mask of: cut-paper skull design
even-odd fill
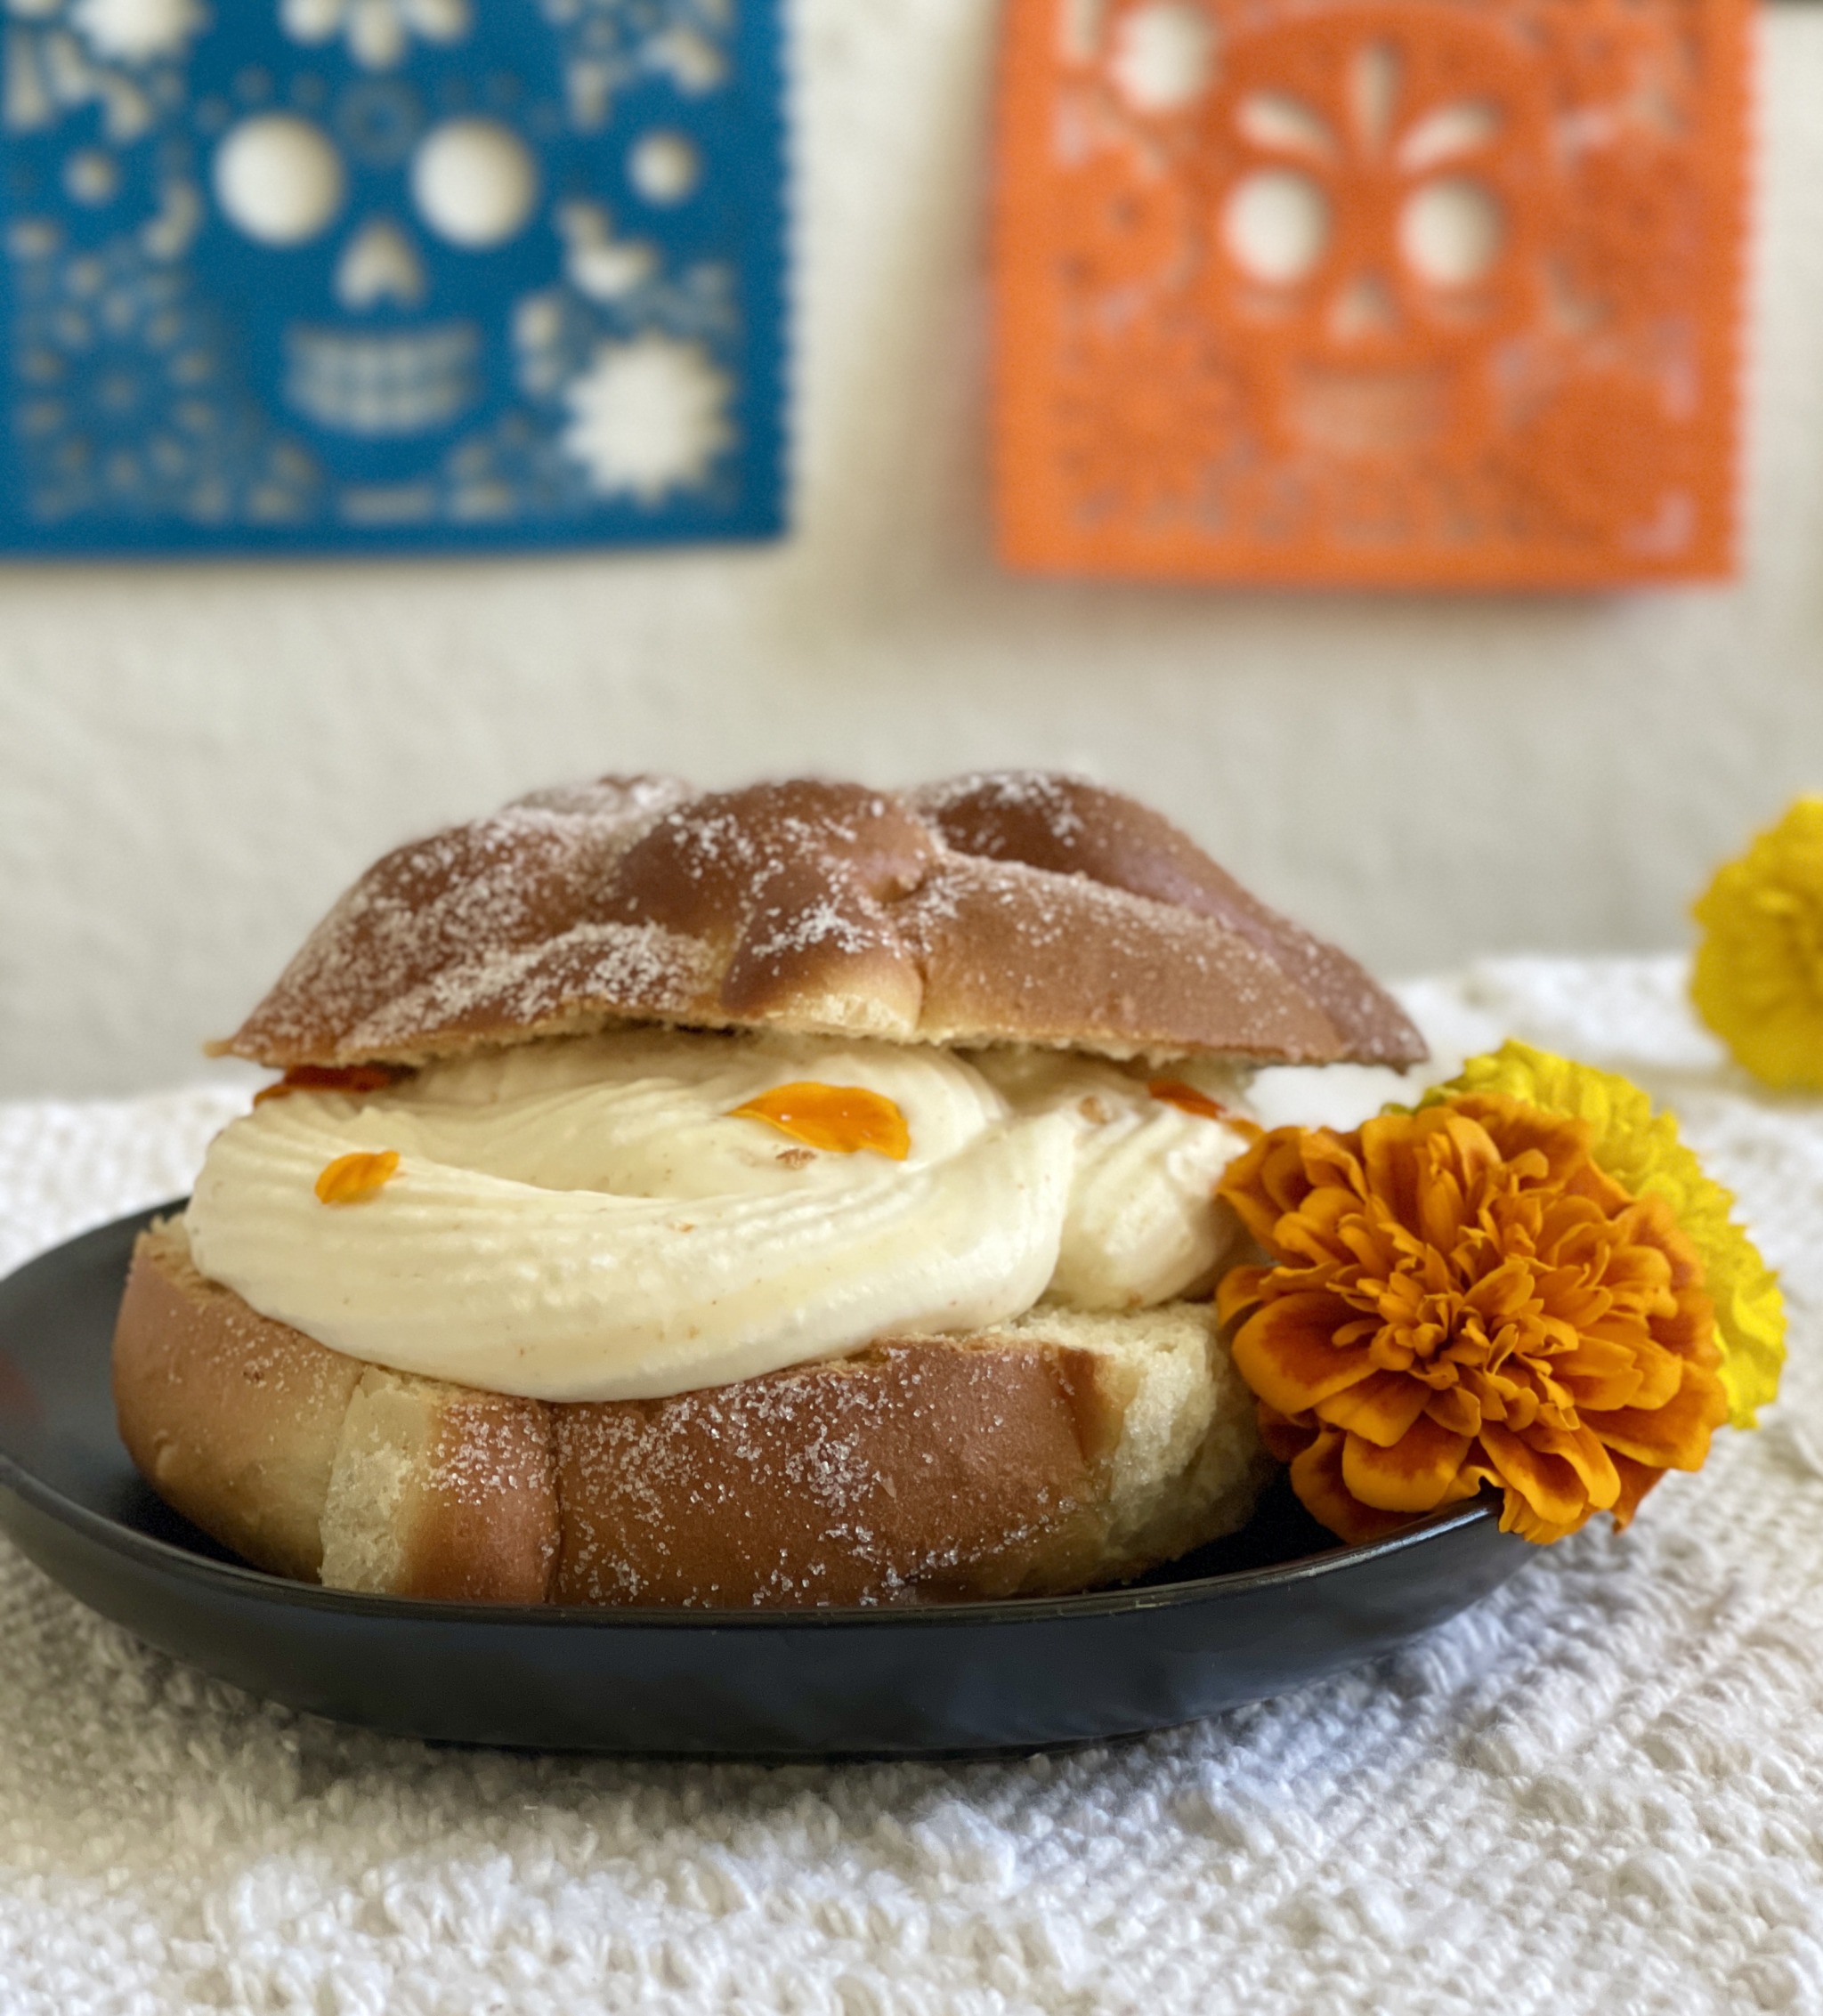
[[[1015,0],[1009,18],[1000,219],[999,469],[1003,547],[1015,563],[1087,571],[1249,579],[1572,584],[1714,573],[1731,559],[1745,4],[1734,0]]]
[[[11,32],[5,141],[12,166],[18,545],[449,544],[763,534],[779,524],[781,178],[774,0],[244,0],[205,9],[189,0],[31,0]],[[104,441],[92,379],[105,331],[130,349],[151,323],[164,335]]]

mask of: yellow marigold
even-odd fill
[[[1695,1154],[1681,1140],[1673,1113],[1655,1113],[1649,1095],[1628,1080],[1510,1040],[1497,1053],[1471,1059],[1457,1079],[1426,1094],[1424,1106],[1468,1092],[1505,1094],[1548,1112],[1580,1119],[1591,1128],[1591,1152],[1597,1165],[1633,1197],[1657,1196],[1665,1201],[1703,1262],[1705,1286],[1714,1304],[1722,1378],[1732,1427],[1752,1429],[1759,1408],[1775,1399],[1786,1354],[1786,1317],[1778,1280],[1744,1230],[1730,1219],[1735,1201],[1729,1191],[1706,1175]]]
[[[1704,931],[1692,973],[1691,996],[1697,1011],[1745,1068],[1774,1088],[1823,1092],[1823,796],[1798,797],[1777,824],[1755,838],[1744,856],[1722,866],[1692,911]]]
[[[1259,1399],[1262,1430],[1307,1509],[1342,1538],[1365,1540],[1494,1484],[1504,1493],[1503,1526],[1539,1542],[1559,1539],[1605,1509],[1623,1526],[1666,1469],[1697,1469],[1727,1410],[1701,1259],[1662,1196],[1633,1197],[1594,1161],[1590,1123],[1504,1094],[1462,1093],[1414,1113],[1388,1113],[1351,1132],[1284,1128],[1266,1136],[1233,1165],[1219,1187],[1273,1264],[1232,1270],[1219,1294],[1237,1367]]]

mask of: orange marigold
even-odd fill
[[[1258,1397],[1262,1432],[1307,1509],[1347,1541],[1369,1539],[1493,1484],[1504,1491],[1503,1526],[1540,1543],[1564,1536],[1605,1510],[1623,1526],[1666,1469],[1697,1469],[1727,1410],[1701,1260],[1663,1199],[1632,1196],[1593,1162],[1589,1124],[1499,1094],[1467,1094],[1414,1113],[1388,1113],[1350,1133],[1285,1128],[1265,1136],[1230,1168],[1219,1189],[1274,1264],[1232,1270],[1219,1290],[1237,1367]]]

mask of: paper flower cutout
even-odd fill
[[[1796,799],[1776,825],[1756,838],[1745,855],[1722,866],[1692,911],[1705,935],[1695,960],[1690,992],[1697,1011],[1745,1068],[1768,1084],[1782,1089],[1823,1092],[1823,796]]]
[[[470,0],[282,0],[280,20],[287,33],[300,43],[317,44],[344,36],[351,56],[364,68],[379,70],[393,68],[403,61],[414,35],[429,43],[453,44],[466,36],[471,27]]]
[[[1510,1040],[1498,1052],[1470,1060],[1455,1081],[1430,1091],[1423,1104],[1435,1105],[1462,1092],[1503,1094],[1589,1125],[1594,1162],[1633,1197],[1657,1196],[1668,1204],[1703,1263],[1706,1289],[1714,1303],[1722,1383],[1729,1400],[1730,1426],[1751,1429],[1759,1407],[1775,1399],[1786,1356],[1786,1316],[1778,1281],[1745,1231],[1731,1219],[1735,1201],[1729,1191],[1705,1173],[1695,1154],[1681,1140],[1674,1115],[1654,1111],[1649,1096],[1626,1079]]]
[[[1623,1526],[1667,1469],[1697,1469],[1729,1409],[1701,1255],[1663,1196],[1634,1197],[1596,1163],[1591,1124],[1503,1094],[1457,1092],[1414,1113],[1390,1112],[1351,1133],[1283,1128],[1267,1136],[1232,1168],[1219,1188],[1271,1261],[1231,1272],[1219,1293],[1237,1368],[1259,1398],[1261,1429],[1307,1510],[1347,1541],[1365,1540],[1492,1486],[1503,1493],[1503,1527],[1541,1543],[1559,1539],[1605,1510]]]
[[[674,490],[698,487],[706,481],[716,458],[734,438],[726,415],[731,388],[701,344],[650,335],[629,342],[602,344],[591,365],[569,387],[564,397],[571,419],[563,437],[563,448],[587,470],[592,488],[602,495],[627,494],[654,504]]]

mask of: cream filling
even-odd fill
[[[263,1104],[212,1144],[187,1217],[197,1265],[264,1313],[336,1349],[400,1370],[553,1401],[659,1397],[841,1354],[883,1335],[968,1332],[1012,1319],[1047,1296],[1077,1309],[1137,1309],[1205,1287],[1239,1234],[1212,1186],[1244,1142],[1234,1129],[1152,1098],[1141,1076],[1080,1057],[1014,1052],[976,1054],[837,1040],[631,1030],[585,1040],[539,1043],[432,1067],[384,1092],[362,1096],[299,1093]],[[732,1114],[762,1092],[801,1080],[866,1088],[899,1105],[912,1137],[907,1160],[806,1149],[765,1121]],[[334,1207],[317,1201],[316,1178],[340,1155],[384,1149],[401,1157],[395,1177],[366,1202]]]

